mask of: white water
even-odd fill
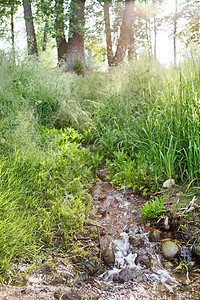
[[[173,288],[177,285],[177,281],[171,276],[167,270],[161,267],[161,262],[158,254],[157,254],[152,246],[154,244],[149,242],[148,238],[146,233],[141,233],[137,234],[132,232],[130,233],[142,239],[144,243],[142,247],[146,249],[147,253],[151,258],[151,264],[152,266],[155,262],[158,266],[158,268],[152,272],[152,269],[149,273],[149,269],[135,262],[138,255],[137,251],[134,251],[132,246],[129,241],[129,234],[125,232],[122,232],[119,239],[114,240],[113,242],[115,246],[115,262],[114,267],[110,270],[108,270],[101,275],[101,278],[106,281],[112,281],[115,274],[119,274],[121,270],[127,268],[131,269],[140,270],[144,273],[146,277],[152,281],[157,281],[161,283],[171,292],[173,292]]]

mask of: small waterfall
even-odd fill
[[[168,271],[163,268],[161,261],[158,255],[155,250],[155,244],[149,242],[147,233],[143,233],[141,229],[139,234],[137,231],[123,232],[121,233],[119,238],[113,241],[113,243],[115,246],[115,263],[112,269],[108,270],[101,275],[101,278],[107,281],[128,282],[130,281],[143,282],[148,279],[151,281],[157,281],[161,283],[171,292],[173,292],[173,287],[175,287],[177,283],[175,279],[170,275]],[[135,238],[141,241],[141,245],[134,246],[130,242],[130,236],[135,236]]]

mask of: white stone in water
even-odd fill
[[[168,188],[168,189],[172,187],[175,183],[174,179],[170,179],[166,180],[163,184],[163,188]]]

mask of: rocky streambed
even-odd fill
[[[192,247],[177,239],[177,234],[176,229],[169,225],[169,220],[163,219],[161,229],[150,226],[146,227],[141,218],[140,211],[146,200],[141,197],[134,195],[131,190],[118,190],[112,187],[109,183],[102,181],[95,184],[90,190],[94,203],[94,207],[91,211],[90,218],[99,224],[98,228],[99,232],[99,239],[102,256],[101,257],[105,267],[101,274],[94,279],[95,285],[99,285],[100,295],[100,299],[200,299],[200,275],[199,262],[192,251]],[[103,179],[104,170],[102,168],[100,176]]]
[[[179,239],[175,228],[169,224],[169,220],[163,220],[163,226],[145,226],[140,211],[146,200],[139,196],[133,194],[131,190],[117,190],[105,181],[106,169],[100,168],[98,175],[101,181],[95,183],[89,190],[93,200],[93,204],[86,225],[87,231],[75,237],[82,242],[82,251],[94,252],[88,259],[84,258],[80,259],[80,265],[85,265],[85,270],[77,272],[78,259],[82,254],[76,252],[71,259],[76,268],[72,267],[67,254],[53,252],[46,255],[38,268],[31,267],[29,277],[26,271],[30,267],[29,263],[16,266],[16,274],[20,273],[22,277],[20,282],[18,275],[18,287],[12,276],[9,285],[2,285],[0,289],[0,299],[67,299],[71,300],[96,299],[104,300],[109,299],[123,300],[144,299],[200,299],[200,270],[198,258],[193,254],[191,246]]]

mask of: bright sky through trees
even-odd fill
[[[173,27],[169,28],[167,22],[161,26],[161,30],[158,30],[157,37],[157,45],[156,50],[157,54],[157,58],[161,63],[169,65],[171,63],[173,63]],[[18,8],[18,12],[15,17],[15,30],[16,38],[15,36],[16,49],[21,51],[26,48],[26,39],[25,26],[23,16],[23,8],[22,6]],[[158,10],[156,5],[157,14],[158,17],[161,16],[173,15],[175,11],[175,0],[165,0],[161,7],[160,6]],[[182,49],[183,51],[183,44],[177,39],[177,56],[179,60],[183,54]],[[3,50],[11,48],[10,43],[5,41],[0,40],[0,50]],[[138,4],[137,2],[138,9],[142,11],[147,14],[150,13],[154,13],[145,8],[144,4]],[[178,0],[178,6],[180,6],[183,0]],[[154,42],[153,31],[152,33],[152,42]],[[179,23],[179,28],[181,25]]]

